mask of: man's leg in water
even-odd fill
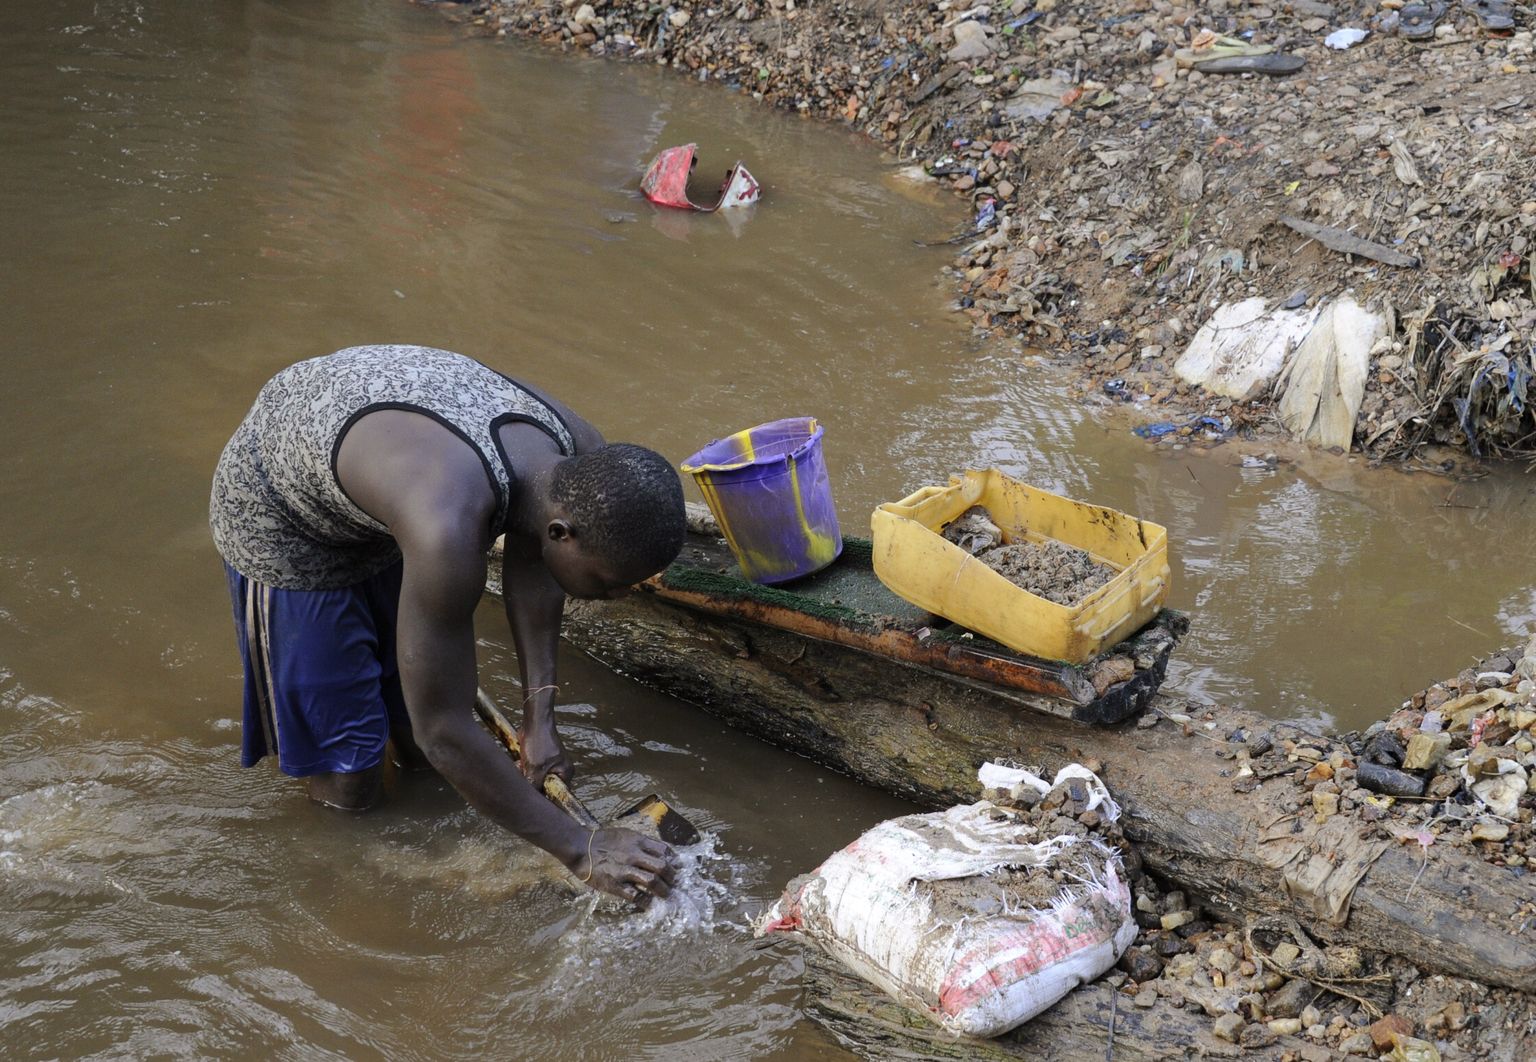
[[[247,766],[274,752],[284,773],[304,779],[311,800],[354,812],[373,806],[381,793],[383,760],[393,713],[383,690],[394,671],[392,611],[385,632],[378,627],[384,619],[370,603],[373,580],[335,591],[287,591],[266,587],[231,571],[230,586],[246,679],[242,763]],[[391,645],[386,660],[380,638],[386,632]]]
[[[311,800],[325,806],[347,811],[365,811],[371,809],[377,802],[382,791],[382,763],[374,767],[354,772],[328,772],[305,776],[307,794]]]

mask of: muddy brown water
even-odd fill
[[[223,580],[204,525],[208,477],[219,449],[263,380],[289,362],[362,341],[411,341],[459,349],[552,388],[616,438],[648,442],[678,460],[712,438],[778,415],[819,415],[846,529],[865,531],[869,508],[967,464],[996,464],[1043,486],[1166,522],[1174,545],[1173,603],[1196,614],[1169,685],[1193,696],[1352,727],[1526,628],[1536,611],[1536,565],[1526,547],[1532,488],[1515,472],[1470,485],[1358,473],[1340,458],[1272,470],[1239,468],[1237,454],[1156,451],[1080,408],[1047,365],[977,338],[946,310],[945,253],[913,244],[955,231],[959,206],[902,189],[877,153],[841,131],[785,117],[651,68],[580,61],[457,35],[431,14],[397,1],[215,4],[64,0],[0,11],[7,103],[0,117],[0,222],[6,349],[0,407],[0,815],[0,1050],[8,1057],[166,1055],[818,1058],[842,1053],[804,1014],[794,956],[750,948],[743,926],[790,878],[902,804],[747,739],[566,652],[567,698],[601,706],[562,713],[583,794],[604,814],[653,789],[669,794],[715,837],[685,904],[637,923],[571,901],[536,852],[481,822],[439,780],[407,777],[381,812],[354,819],[314,811],[285,778],[236,766],[238,676]],[[657,212],[635,196],[638,169],[661,146],[698,140],[705,174],[743,158],[765,186],[764,203],[737,220]],[[516,670],[504,628],[489,605],[480,624],[485,682],[506,695]]]

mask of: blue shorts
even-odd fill
[[[402,566],[398,563],[363,582],[340,590],[298,591],[273,588],[249,579],[225,564],[244,673],[242,765],[249,767],[270,753],[276,753],[281,771],[292,776],[367,770],[380,764],[392,729],[410,733],[396,662],[395,635]]]

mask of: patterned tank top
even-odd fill
[[[354,347],[292,365],[267,383],[221,455],[214,475],[209,518],[215,544],[228,565],[249,578],[276,588],[302,590],[336,589],[360,582],[392,565],[401,555],[387,528],[355,505],[343,491],[335,473],[336,456],[345,432],[361,416],[382,409],[402,409],[430,416],[460,437],[479,454],[497,499],[493,528],[504,527],[513,476],[496,438],[497,428],[511,421],[527,422],[544,430],[567,456],[576,450],[571,433],[558,414],[526,388],[468,357],[434,348],[390,345]]]

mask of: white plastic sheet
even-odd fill
[[[1284,390],[1276,411],[1281,421],[1297,439],[1320,447],[1350,449],[1358,412],[1362,402],[1372,347],[1388,332],[1386,316],[1367,311],[1347,295],[1327,305],[1285,367]]]
[[[1257,297],[1219,307],[1197,332],[1174,366],[1177,376],[1208,391],[1240,401],[1259,397],[1282,369],[1287,353],[1306,335],[1316,317],[1316,309],[1266,309],[1265,299]]]

